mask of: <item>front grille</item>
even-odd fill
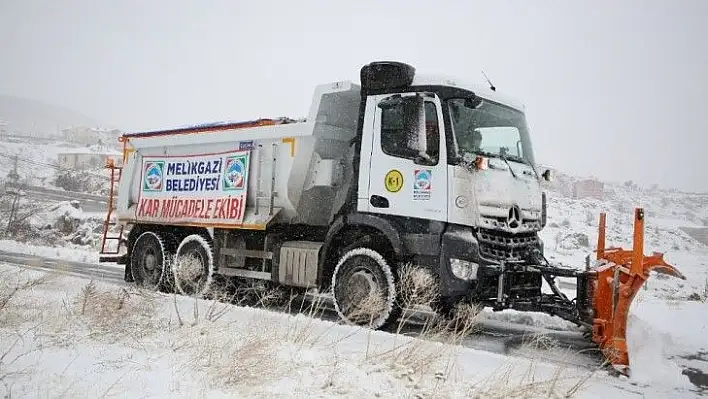
[[[511,229],[507,226],[506,217],[491,217],[485,216],[481,218],[480,225],[483,228],[498,230],[504,230],[511,233]],[[537,231],[541,229],[541,222],[538,220],[529,220],[523,219],[521,225],[518,229],[519,232],[528,232]]]
[[[515,234],[496,230],[480,229],[478,233],[479,249],[482,256],[489,259],[514,261],[523,260],[528,252],[539,245],[539,241],[535,232],[528,233],[521,233]]]

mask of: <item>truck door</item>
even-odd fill
[[[366,162],[365,157],[370,156],[368,168],[361,168],[361,173],[368,169],[368,193],[366,202],[360,200],[360,210],[365,207],[368,212],[443,221],[447,221],[447,172],[446,151],[443,120],[440,100],[435,95],[422,93],[407,93],[403,94],[372,96],[367,112],[373,112],[373,122],[364,127],[364,137],[370,137],[371,141],[364,139],[362,143],[362,164]],[[370,153],[364,149],[369,142],[371,146]]]

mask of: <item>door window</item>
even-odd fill
[[[440,135],[437,110],[435,103],[428,101],[423,102],[424,112],[424,135],[418,131],[419,121],[419,108],[412,102],[399,101],[394,104],[382,108],[381,119],[381,142],[382,150],[385,154],[395,157],[416,160],[422,160],[425,164],[433,166],[438,164],[440,153]]]

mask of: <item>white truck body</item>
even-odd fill
[[[115,207],[118,223],[129,229],[125,254],[101,258],[126,264],[126,281],[164,285],[166,281],[178,281],[178,260],[190,253],[200,259],[205,273],[194,282],[204,291],[214,274],[268,280],[294,287],[332,289],[338,311],[350,299],[342,291],[361,284],[377,285],[387,294],[388,313],[375,324],[382,325],[393,313],[397,265],[404,263],[419,265],[437,276],[443,304],[465,299],[501,304],[540,296],[541,275],[526,268],[511,272],[503,267],[504,262],[534,266],[543,247],[537,233],[545,225],[545,202],[521,103],[489,89],[448,78],[418,75],[405,63],[371,63],[361,69],[362,83],[343,81],[317,86],[305,121],[282,119],[213,124],[123,135],[124,158]],[[367,263],[365,280],[355,271],[361,261]]]

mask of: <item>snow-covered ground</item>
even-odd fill
[[[17,235],[22,237],[21,241],[17,239],[0,239],[0,250],[5,251],[78,262],[86,262],[93,263],[98,262],[98,252],[105,215],[94,213],[86,213],[68,202],[45,205],[37,208],[36,212],[27,213],[21,233]]]
[[[678,370],[659,369],[660,363],[640,365],[650,377],[661,371],[661,381],[649,380],[650,385],[610,377],[604,372],[546,363],[542,361],[475,350],[459,346],[454,336],[430,331],[428,339],[417,339],[345,326],[302,315],[295,316],[209,301],[137,291],[77,278],[0,265],[1,283],[4,301],[0,301],[0,390],[17,397],[55,396],[76,398],[105,396],[138,397],[475,397],[652,397],[687,396],[691,386]],[[665,360],[652,358],[655,335],[640,335],[646,347],[643,360]],[[654,330],[646,321],[641,327],[642,332]]]
[[[585,256],[596,246],[599,212],[608,212],[607,246],[631,247],[633,208],[640,205],[647,210],[645,252],[659,251],[688,278],[683,280],[653,274],[636,298],[630,312],[628,339],[632,376],[629,380],[610,377],[608,373],[546,363],[542,356],[534,360],[387,334],[360,330],[302,316],[295,317],[254,309],[199,301],[198,320],[193,327],[194,300],[157,295],[131,291],[129,296],[115,286],[103,285],[84,309],[86,279],[53,276],[51,283],[22,290],[0,314],[0,378],[16,396],[46,396],[46,392],[61,392],[58,396],[93,397],[106,393],[113,396],[179,397],[183,396],[276,397],[284,396],[445,397],[511,397],[515,396],[554,397],[573,391],[578,397],[690,397],[698,394],[681,367],[708,373],[708,246],[690,237],[681,227],[702,227],[708,217],[708,196],[645,190],[623,185],[609,185],[606,200],[570,199],[558,190],[549,192],[549,226],[541,233],[550,262],[583,268]],[[85,245],[66,243],[59,248],[0,240],[2,250],[94,263],[97,257],[96,243]],[[35,217],[36,224],[57,227],[57,221],[69,220],[75,231],[81,229],[95,231],[101,215],[87,216],[67,203]],[[554,316],[507,311],[494,314],[483,312],[477,320],[521,323],[555,330],[574,329],[572,325]],[[15,277],[25,280],[33,273],[4,266],[2,280],[6,291]],[[227,309],[223,317],[209,321],[209,311]],[[572,282],[565,281],[564,291],[573,297]],[[14,347],[11,337],[23,337]],[[186,325],[176,322],[178,312]],[[17,361],[7,360],[24,353]],[[10,355],[1,357],[11,347]]]

